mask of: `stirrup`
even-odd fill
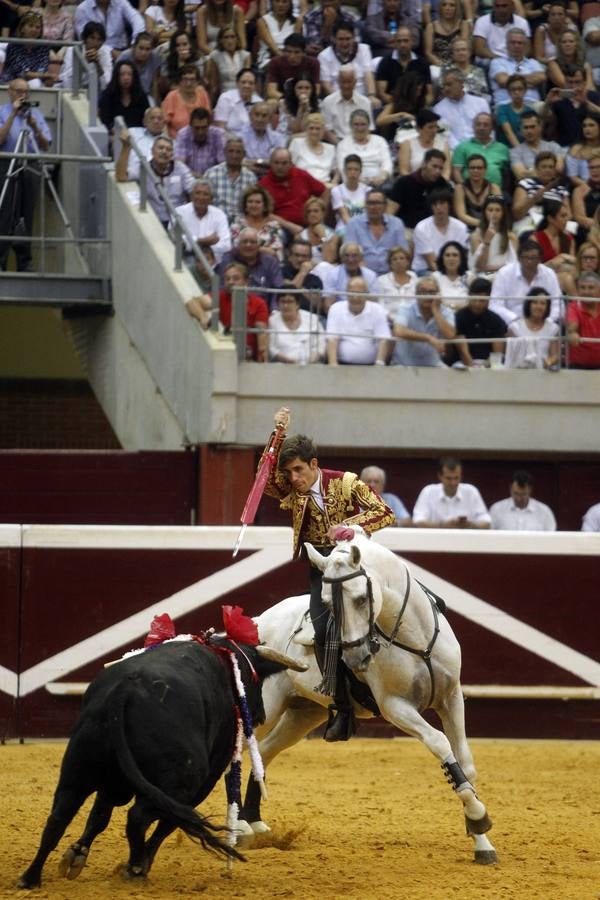
[[[356,733],[356,722],[353,708],[350,706],[339,706],[335,704],[330,704],[328,708],[329,710],[329,717],[324,735],[324,740],[328,742],[347,741]]]

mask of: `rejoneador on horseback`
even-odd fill
[[[339,527],[358,525],[368,534],[395,523],[395,514],[374,491],[353,473],[319,468],[316,447],[310,438],[300,434],[287,436],[290,420],[290,410],[283,406],[274,414],[275,434],[268,443],[259,464],[259,471],[266,453],[274,450],[276,459],[265,486],[265,493],[279,500],[282,509],[291,511],[294,534],[294,557],[305,556],[302,543],[309,542],[324,556],[331,554],[337,538],[343,537]],[[310,562],[310,614],[315,633],[315,651],[323,679],[317,689],[334,697],[324,737],[326,741],[348,740],[355,731],[355,721],[348,683],[348,671],[342,661],[340,647],[331,638],[330,611],[322,602],[322,572]]]

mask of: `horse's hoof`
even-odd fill
[[[271,831],[270,827],[264,822],[261,820],[249,823],[254,834],[262,834],[267,833]]]
[[[485,865],[498,864],[498,858],[495,850],[476,850],[474,856],[474,860],[476,864]]]
[[[81,872],[87,861],[88,848],[82,847],[78,845],[72,845],[63,855],[58,865],[58,869],[61,876],[65,877],[70,880],[75,879]]]

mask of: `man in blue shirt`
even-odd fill
[[[396,317],[393,328],[394,336],[401,339],[396,343],[391,360],[391,365],[438,367],[444,365],[441,357],[445,349],[444,339],[453,339],[456,334],[453,311],[442,305],[437,281],[427,274],[417,282],[416,293],[416,300],[409,306],[400,310]]]
[[[111,48],[114,60],[119,56],[120,51],[129,47],[130,41],[128,30],[131,29],[131,39],[135,40],[138,34],[146,30],[143,16],[126,0],[84,0],[76,8],[74,21],[76,34],[80,37],[84,26],[91,21],[98,22],[105,26],[106,34],[106,45]]]
[[[25,144],[20,147],[28,152],[47,151],[52,139],[51,131],[38,109],[29,105],[29,86],[26,80],[20,78],[10,81],[8,91],[9,102],[0,107],[0,151],[9,153],[15,150],[21,133],[25,132]],[[39,191],[40,173],[29,164],[24,167],[18,166],[10,177],[0,210],[0,234],[17,234],[21,236],[32,235],[34,203]],[[20,242],[14,244],[18,272],[31,270],[31,247],[29,243]],[[12,242],[0,242],[0,269],[6,270],[8,256]],[[0,185],[6,181],[10,160],[1,160],[0,165]]]
[[[372,189],[366,196],[366,212],[353,217],[346,227],[345,239],[347,243],[357,243],[362,249],[365,264],[379,276],[389,271],[388,260],[388,253],[391,248],[398,247],[408,249],[403,222],[397,217],[385,213],[387,199],[385,193],[380,189]]]

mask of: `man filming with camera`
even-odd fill
[[[52,134],[36,104],[29,100],[29,85],[25,79],[19,78],[9,82],[8,92],[9,102],[0,107],[0,151],[12,153],[16,150],[21,134],[25,132],[19,148],[27,153],[46,152],[52,140]],[[3,158],[0,162],[0,185],[6,184],[6,190],[0,206],[0,234],[31,235],[35,199],[39,190],[39,176],[31,166],[20,163],[14,167],[8,179],[10,160]],[[15,242],[14,247],[18,271],[31,271],[31,245],[26,242]],[[11,245],[11,241],[0,241],[0,268],[6,271],[7,259]]]

